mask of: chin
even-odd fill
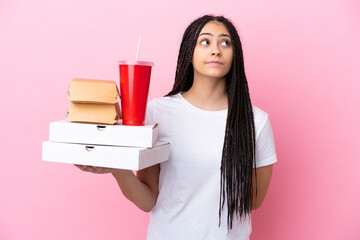
[[[206,75],[206,76],[214,78],[220,78],[225,77],[227,73],[210,73]]]
[[[218,70],[214,69],[211,69],[213,70],[209,70],[198,72],[198,74],[209,78],[222,78],[226,76],[228,72],[226,72],[222,70],[216,69]]]
[[[216,76],[210,75],[212,76],[208,76],[208,78],[213,79],[221,79],[226,77],[221,75],[222,76]]]

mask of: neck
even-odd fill
[[[226,88],[226,77],[217,78],[213,78],[201,75],[194,73],[194,79],[192,87],[185,93],[184,92],[183,97],[193,105],[205,110],[211,111],[215,111],[227,109],[228,107]]]

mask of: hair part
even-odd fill
[[[234,217],[242,218],[251,213],[253,194],[252,171],[254,165],[256,174],[255,149],[255,134],[254,119],[247,80],[245,74],[243,54],[241,42],[236,29],[230,21],[222,16],[204,15],[191,23],[186,29],[181,42],[178,58],[174,84],[172,89],[166,96],[170,96],[190,89],[193,83],[194,73],[192,62],[193,55],[199,34],[204,26],[211,21],[215,21],[223,23],[227,29],[231,38],[233,49],[233,58],[232,65],[226,77],[226,90],[228,97],[228,110],[221,164],[219,215],[219,227],[221,224],[221,215],[226,201],[228,211],[227,214],[227,220],[228,230],[232,229],[232,225]]]

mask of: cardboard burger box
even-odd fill
[[[76,103],[85,103],[108,104],[114,104],[118,102],[117,98],[119,93],[116,83],[112,80],[100,80],[92,79],[74,78],[71,82],[68,91],[68,98],[71,102]]]
[[[110,124],[116,124],[121,117],[120,114],[120,110],[119,103],[111,104],[97,104],[75,103],[71,102],[67,114],[67,120],[74,122],[91,123]]]
[[[74,78],[71,82],[68,91],[68,98],[71,102],[70,106],[67,113],[67,119],[72,122],[98,123],[103,124],[115,124],[121,118],[119,102],[118,101],[119,92],[115,81],[109,80],[84,79],[80,78]]]
[[[90,145],[82,144],[64,143],[45,141],[42,145],[42,157],[43,161],[48,161],[66,163],[103,167],[133,170],[140,170],[164,161],[169,160],[170,150],[170,144],[166,143],[158,142],[151,148],[126,147],[116,146]]]
[[[119,124],[112,125],[81,123],[75,123],[64,120],[50,122],[49,137],[49,141],[56,142],[78,143],[83,144],[111,145],[122,146],[152,148],[158,136],[158,124],[149,124],[142,126],[130,126],[122,125],[120,120]]]

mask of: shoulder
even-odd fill
[[[147,105],[149,109],[157,109],[161,108],[172,107],[175,105],[180,103],[179,95],[177,93],[176,95],[160,97],[161,98],[154,98],[149,101]]]
[[[255,125],[259,127],[265,125],[265,124],[268,119],[268,113],[261,109],[253,105],[252,104],[252,108],[254,117]]]
[[[177,109],[176,104],[177,106],[179,102],[179,98],[177,95],[169,96],[168,96],[157,98],[152,99],[148,101],[146,109],[146,122],[156,122],[158,123],[167,118],[170,114],[168,114],[176,110]]]
[[[259,135],[269,121],[268,113],[261,109],[253,105],[252,106],[254,118],[255,129],[256,135],[257,139]]]

